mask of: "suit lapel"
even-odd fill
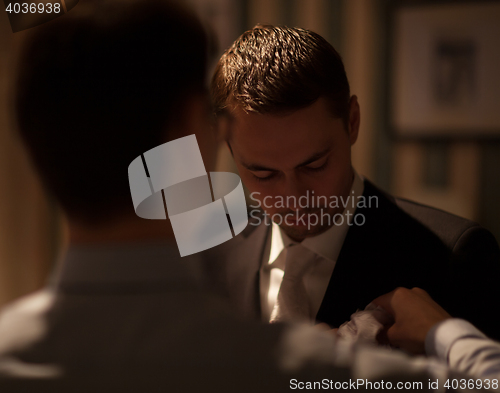
[[[387,252],[387,239],[390,234],[391,228],[397,228],[397,214],[393,214],[397,208],[391,199],[377,189],[370,182],[366,181],[363,195],[368,206],[357,208],[355,216],[364,215],[364,225],[354,225],[349,229],[316,319],[336,327],[349,319],[351,314],[358,309],[363,309],[367,304],[386,290],[392,290],[392,283],[384,281],[384,274],[379,274],[389,268],[383,264],[392,258],[383,259],[379,257]],[[377,197],[377,207],[373,198],[371,208],[368,203],[370,197]],[[357,222],[361,222],[361,218],[357,217]]]

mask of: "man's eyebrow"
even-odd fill
[[[295,168],[299,168],[307,165],[323,157],[328,154],[331,150],[331,147],[328,148],[320,152],[316,153],[295,167]],[[256,164],[247,164],[243,162],[242,161],[242,165],[246,168],[251,171],[279,171],[276,169],[272,168],[263,166]]]
[[[297,168],[301,167],[306,166],[314,162],[328,154],[331,150],[331,147],[329,147],[320,152],[316,153],[295,167]]]
[[[276,169],[270,168],[255,164],[247,164],[243,162],[240,163],[247,169],[254,172],[259,171],[279,171]]]

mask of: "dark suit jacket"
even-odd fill
[[[316,319],[336,327],[348,320],[357,309],[362,309],[375,298],[398,287],[419,287],[424,289],[453,316],[469,320],[490,337],[500,339],[500,319],[497,312],[500,301],[500,250],[493,235],[476,223],[440,210],[388,195],[369,182],[365,181],[364,197],[378,197],[371,200],[371,206],[357,208],[356,215],[364,214],[365,225],[354,225],[349,229]],[[265,225],[261,219],[252,220],[246,230],[230,241],[211,250],[212,263],[208,271],[215,284],[227,294],[232,302],[246,318],[260,318],[259,282],[259,270],[264,254],[269,252],[270,225]]]

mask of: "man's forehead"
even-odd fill
[[[313,125],[318,123],[318,120],[325,122],[330,122],[333,120],[340,122],[341,118],[333,114],[328,98],[320,97],[313,103],[307,107],[278,109],[271,111],[266,111],[258,112],[252,109],[238,103],[234,100],[230,100],[225,108],[219,113],[218,117],[233,126],[244,126],[250,124],[275,124],[279,126],[288,123],[293,124],[298,121],[303,125],[309,124]]]
[[[342,120],[338,118],[333,118],[329,112],[323,111],[319,108],[308,108],[282,113],[259,113],[247,112],[237,106],[236,108],[227,109],[222,118],[229,130],[246,140],[259,138],[267,140],[271,140],[276,139],[278,143],[285,143],[289,139],[293,139],[302,138],[306,140],[320,138],[332,133],[336,129],[343,129]]]
[[[287,118],[294,114],[298,113],[304,108],[296,109],[292,109],[282,110],[274,112],[257,112],[253,110],[247,110],[239,105],[233,105],[229,105],[221,112],[222,116],[230,122],[239,123],[247,121],[263,121],[268,122],[279,121]]]
[[[308,107],[286,113],[272,114],[264,114],[248,112],[238,106],[228,106],[221,117],[221,127],[224,137],[236,158],[248,167],[270,167],[276,162],[291,167],[299,166],[328,150],[332,146],[336,133],[343,132],[342,120],[332,117],[324,102],[318,102]]]
[[[333,144],[333,138],[329,137],[299,139],[282,142],[275,138],[270,138],[260,133],[253,135],[249,138],[244,138],[236,132],[228,141],[229,146],[233,153],[234,158],[250,170],[265,170],[290,169],[307,165],[323,157],[331,151]]]

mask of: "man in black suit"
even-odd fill
[[[356,95],[351,96],[342,60],[333,47],[317,34],[298,28],[258,26],[243,34],[223,55],[216,68],[212,83],[212,96],[219,127],[234,158],[243,182],[250,192],[251,224],[242,234],[214,251],[225,253],[220,265],[213,266],[212,273],[244,315],[265,320],[302,319],[307,318],[336,327],[377,297],[397,287],[420,287],[427,291],[454,316],[469,320],[491,337],[499,338],[500,326],[490,314],[500,300],[497,280],[500,276],[500,251],[494,237],[478,224],[442,211],[388,195],[356,173],[351,164],[351,147],[357,140],[360,121],[360,110]],[[291,255],[300,247],[302,256],[296,260],[307,260],[298,277],[293,273],[295,284],[288,284],[287,271],[298,264]]]

